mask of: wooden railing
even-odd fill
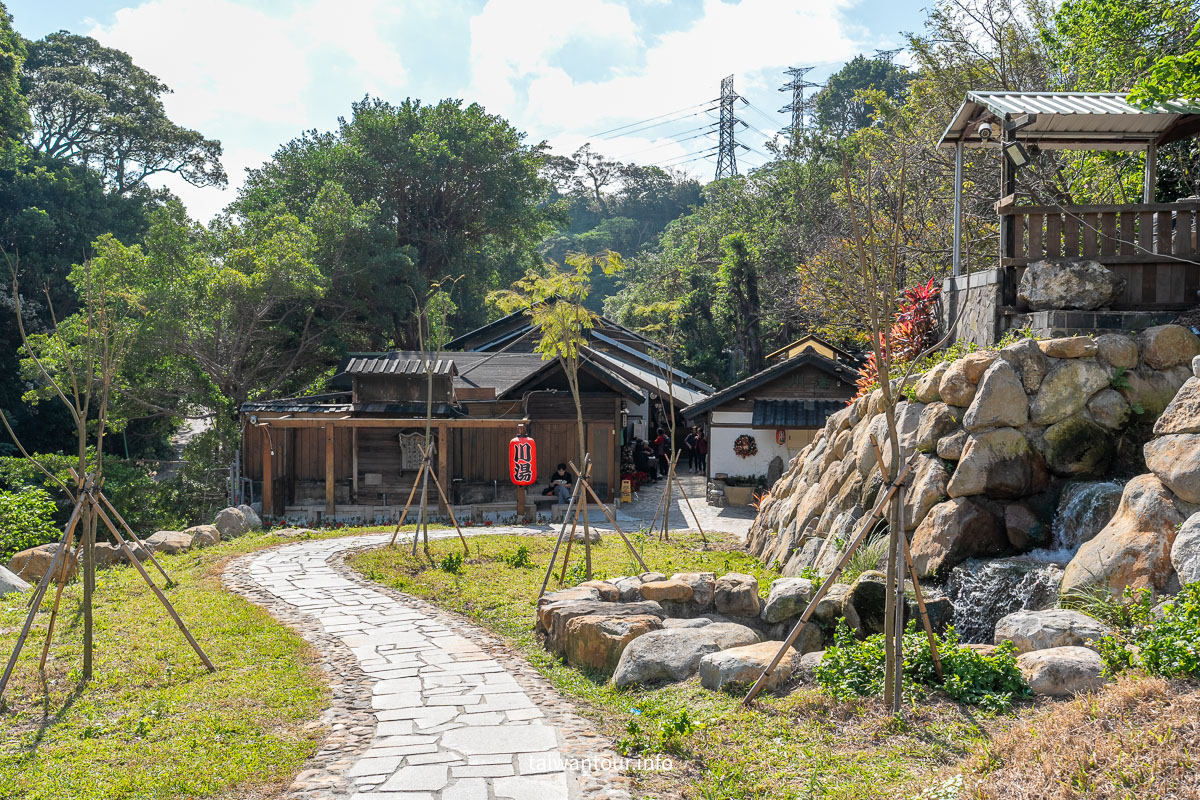
[[[1090,258],[1106,265],[1197,260],[1197,218],[1200,213],[1200,202],[1176,202],[1178,203],[1080,206],[1031,206],[1001,205],[997,212],[1011,221],[1012,229],[1001,263],[1006,266],[1022,266],[1044,258]]]

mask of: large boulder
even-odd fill
[[[237,509],[242,512],[250,531],[256,531],[263,529],[263,523],[261,518],[257,512],[250,506],[245,504],[237,505]]]
[[[950,364],[940,378],[938,389],[938,395],[942,402],[957,407],[965,408],[970,405],[976,393],[976,384],[967,377],[967,369],[963,359],[959,359]]]
[[[757,579],[749,575],[738,573],[728,573],[718,578],[715,584],[714,602],[716,611],[721,614],[732,616],[756,617],[760,612],[759,586]]]
[[[1186,381],[1155,423],[1153,433],[1157,436],[1176,434],[1193,434],[1200,433],[1200,378],[1192,377]]]
[[[998,360],[986,370],[980,380],[975,397],[963,418],[963,427],[972,432],[998,426],[1018,427],[1028,422],[1028,401],[1024,387],[1012,366],[1006,360]]]
[[[1193,376],[1189,369],[1179,366],[1165,371],[1143,368],[1128,371],[1122,375],[1120,392],[1131,406],[1148,419],[1154,419],[1166,409],[1176,396],[1180,388]]]
[[[923,410],[920,417],[915,444],[915,449],[924,453],[931,453],[935,451],[939,441],[960,428],[961,411],[941,402],[935,402],[927,405]]]
[[[638,576],[627,576],[614,579],[612,582],[617,589],[619,594],[618,599],[622,602],[635,602],[643,599],[640,592],[640,588],[643,583],[642,579]]]
[[[636,638],[651,631],[662,629],[664,623],[655,615],[614,616],[598,614],[575,617],[569,620],[566,627],[565,658],[573,666],[595,669],[610,673],[615,669],[626,646]]]
[[[1190,364],[1194,356],[1200,353],[1200,338],[1183,326],[1171,324],[1148,328],[1140,332],[1138,337],[1143,363],[1152,369],[1163,370],[1182,364]]]
[[[620,593],[616,586],[611,582],[600,580],[591,580],[578,584],[578,586],[592,588],[596,590],[601,600],[607,602],[617,602],[620,598]]]
[[[1171,548],[1171,562],[1178,575],[1181,584],[1200,582],[1200,512],[1189,517],[1180,529]]]
[[[241,510],[235,507],[228,507],[219,511],[215,516],[213,524],[218,530],[223,541],[243,536],[250,531],[249,522]]]
[[[1094,340],[1089,337],[1072,336],[1038,341],[1038,347],[1048,357],[1065,359],[1090,357],[1098,354],[1098,346]]]
[[[1066,646],[1028,652],[1017,656],[1017,664],[1034,694],[1053,697],[1066,697],[1099,688],[1104,684],[1103,663],[1099,655],[1091,649],[1077,646]]]
[[[220,542],[221,538],[219,530],[213,525],[198,525],[184,530],[183,532],[191,537],[190,548],[198,548],[211,546]]]
[[[938,441],[936,449],[936,453],[940,459],[952,461],[960,460],[969,435],[965,430],[960,429]]]
[[[1177,527],[1188,517],[1174,496],[1154,474],[1144,474],[1131,479],[1124,489],[1116,514],[1096,536],[1082,545],[1065,570],[1061,590],[1085,589],[1094,585],[1108,588],[1116,595],[1122,594],[1126,587],[1165,590],[1174,572],[1169,558]]]
[[[1037,391],[1047,371],[1048,363],[1036,340],[1030,339],[1024,339],[1003,348],[999,351],[999,356],[1012,366],[1020,377],[1024,389],[1027,394],[1032,394]]]
[[[692,595],[688,605],[696,613],[706,613],[713,610],[716,577],[713,572],[689,572],[672,574],[671,579],[680,581],[692,588]]]
[[[1043,435],[1043,452],[1046,464],[1054,474],[1065,477],[1099,477],[1107,472],[1115,452],[1113,437],[1103,427],[1080,414],[1055,423],[1046,428]]]
[[[624,649],[613,675],[612,682],[617,687],[650,683],[661,680],[684,681],[696,672],[702,657],[714,652],[759,642],[759,636],[751,629],[737,623],[714,623],[698,628],[667,628],[647,633],[632,640]]]
[[[0,566],[0,597],[16,592],[23,592],[33,588],[31,584],[21,578],[5,567]]]
[[[993,513],[971,498],[958,498],[936,505],[915,531],[911,544],[911,554],[918,574],[924,576],[941,575],[968,558],[1001,555],[1008,552],[1010,546],[1002,523]]]
[[[1115,430],[1122,428],[1128,422],[1131,409],[1129,404],[1119,392],[1111,388],[1099,391],[1089,399],[1086,405],[1088,412],[1094,420],[1106,429]]]
[[[860,574],[851,585],[843,600],[842,611],[848,625],[856,630],[858,637],[864,637],[883,631],[887,590],[885,573],[877,570],[869,570]]]
[[[919,378],[915,387],[916,400],[922,403],[931,403],[940,399],[939,387],[941,379],[949,366],[949,362],[939,362]]]
[[[1075,610],[1059,609],[1051,609],[1039,611],[1018,611],[1001,618],[996,624],[994,638],[996,644],[1010,640],[1016,647],[1018,653],[1068,646],[1094,647],[1101,637],[1110,632],[1110,628],[1094,618]]]
[[[190,549],[192,542],[192,536],[184,531],[155,531],[155,533],[143,540],[146,547],[155,553],[159,552],[169,555],[180,553]]]
[[[1030,419],[1036,425],[1048,425],[1066,418],[1081,411],[1093,394],[1109,386],[1109,374],[1107,370],[1091,359],[1065,359],[1059,361],[1050,369],[1030,407]]]
[[[814,594],[812,581],[804,578],[781,578],[772,582],[769,591],[768,598],[761,613],[764,622],[773,624],[797,616],[803,612]]]
[[[51,565],[59,543],[55,542],[46,544],[20,551],[14,554],[8,563],[8,569],[18,577],[30,583],[35,584],[39,582]],[[78,565],[78,554],[73,548],[67,555],[68,562],[67,571],[68,581],[74,576]]]
[[[642,596],[645,600],[658,601],[668,601],[685,602],[692,599],[693,591],[688,584],[678,580],[667,579],[662,581],[655,581],[642,584],[640,590]]]
[[[1200,434],[1173,434],[1159,437],[1147,442],[1143,450],[1147,467],[1172,491],[1184,501],[1190,503],[1200,503]]]
[[[1018,298],[1034,311],[1075,309],[1090,310],[1107,306],[1119,298],[1126,285],[1125,279],[1093,260],[1044,259],[1028,264],[1018,286]]]
[[[1139,356],[1138,344],[1131,336],[1120,334],[1105,334],[1095,338],[1099,358],[1114,368],[1133,369],[1137,367]]]
[[[998,428],[969,435],[957,466],[947,485],[947,494],[952,498],[983,494],[995,498],[1018,498],[1042,491],[1048,484],[1048,475],[1042,457],[1030,445],[1024,434],[1015,428]]]
[[[843,616],[843,606],[846,596],[850,591],[850,584],[842,583],[835,583],[830,586],[814,610],[812,619],[822,626],[831,627]]]
[[[918,459],[911,485],[904,496],[904,530],[909,531],[914,530],[936,504],[946,499],[949,476],[945,466],[939,458],[922,454]]]
[[[728,686],[739,687],[751,685],[757,680],[779,651],[780,643],[769,641],[732,648],[703,656],[700,661],[698,670],[701,684],[705,688],[716,691]],[[767,691],[777,689],[791,678],[802,654],[788,647],[775,668],[765,681],[762,688]]]

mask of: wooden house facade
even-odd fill
[[[264,516],[309,524],[332,520],[371,523],[396,521],[413,491],[421,460],[429,376],[418,352],[351,354],[333,384],[339,391],[316,397],[279,399],[245,404],[242,409],[242,471],[261,500]],[[558,462],[580,461],[576,409],[561,365],[531,353],[481,353],[445,352],[432,361],[432,412],[433,466],[446,495],[444,502],[430,480],[427,501],[444,516],[447,502],[458,516],[482,521],[551,515],[549,504],[542,505],[541,492]],[[587,450],[592,456],[592,485],[602,498],[610,499],[618,488],[622,423],[627,403],[639,400],[640,389],[613,372],[586,361],[580,367],[580,389]],[[537,443],[537,482],[526,491],[510,484],[507,445],[522,425]]]

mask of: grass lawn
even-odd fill
[[[325,732],[313,724],[327,703],[318,660],[303,640],[253,604],[221,588],[219,570],[228,557],[282,542],[281,538],[259,534],[184,554],[158,557],[178,584],[165,592],[218,669],[209,675],[134,568],[124,567],[98,570],[95,615],[95,677],[87,686],[79,687],[82,647],[81,584],[78,578],[66,588],[43,683],[36,672],[53,593],[49,592],[5,696],[9,704],[0,717],[0,798],[99,800],[111,798],[250,797],[274,795],[315,751]],[[0,657],[7,661],[23,621],[28,593],[0,599]]]
[[[618,690],[606,684],[606,676],[585,673],[562,663],[540,647],[533,630],[535,600],[554,541],[548,537],[483,536],[470,538],[471,554],[457,575],[431,565],[422,555],[415,560],[403,549],[379,549],[355,556],[351,563],[367,577],[470,617],[517,648],[625,751],[674,755],[675,770],[636,774],[642,798],[672,791],[703,800],[911,797],[927,789],[986,737],[1012,725],[1014,717],[976,717],[945,700],[913,707],[899,724],[875,702],[839,703],[813,690],[797,690],[784,697],[767,696],[754,711],[740,707],[741,694],[714,693],[700,688],[698,679],[646,689]],[[728,543],[702,553],[698,537],[679,534],[668,543],[641,539],[639,545],[650,568],[666,573],[690,570],[755,574],[764,590],[777,574]],[[592,550],[596,577],[612,577],[639,572],[619,538],[612,534]],[[457,540],[440,540],[431,545],[435,564],[448,554],[462,551]],[[522,544],[529,549],[532,564],[515,568],[509,562]],[[578,542],[572,552],[573,563],[584,558]]]

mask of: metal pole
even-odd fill
[[[1143,203],[1150,204],[1155,203],[1156,183],[1157,151],[1157,146],[1154,142],[1150,142],[1147,147],[1145,159],[1145,164],[1143,194]]]
[[[960,139],[956,144],[955,155],[954,186],[953,244],[952,275],[957,276],[962,273],[962,201],[963,143]]]

